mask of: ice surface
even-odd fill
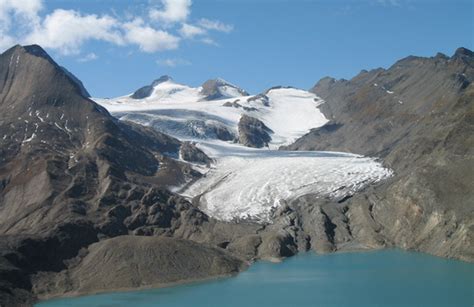
[[[100,104],[120,118],[135,121],[141,124],[153,126],[159,130],[180,138],[193,139],[195,135],[183,135],[182,123],[208,120],[210,124],[224,126],[230,131],[237,133],[237,125],[243,113],[261,119],[273,132],[270,147],[275,149],[282,145],[287,145],[306,133],[312,128],[322,126],[328,121],[317,107],[324,102],[314,94],[306,91],[292,88],[273,89],[267,93],[269,100],[269,106],[264,106],[261,102],[255,101],[249,102],[247,97],[207,101],[199,101],[202,97],[188,91],[187,87],[168,81],[158,85],[168,92],[175,87],[181,88],[185,87],[186,95],[180,90],[175,90],[173,95],[153,96],[141,100],[132,99],[126,96],[113,99],[94,99]],[[222,106],[225,102],[235,102],[243,106],[239,108]],[[250,112],[243,108],[251,108]]]
[[[270,222],[272,210],[282,204],[305,194],[314,194],[320,197],[329,197],[339,199],[353,194],[368,184],[377,182],[391,176],[391,171],[382,167],[379,163],[370,158],[345,153],[329,152],[281,151],[243,148],[236,145],[234,147],[216,142],[208,143],[200,143],[200,148],[217,158],[217,163],[207,172],[205,177],[199,180],[184,191],[184,195],[191,197],[199,196],[202,209],[210,215],[222,220],[251,219],[261,222]]]
[[[275,208],[300,196],[307,194],[338,199],[351,195],[368,184],[374,183],[391,176],[392,172],[373,159],[346,153],[326,152],[280,151],[276,150],[279,146],[290,144],[313,128],[322,126],[328,121],[318,108],[324,101],[311,92],[293,88],[276,88],[267,92],[268,104],[264,104],[259,100],[248,100],[252,96],[203,102],[198,90],[170,81],[166,81],[157,86],[152,96],[144,99],[132,99],[127,96],[111,99],[94,99],[120,119],[132,121],[149,126],[183,140],[195,141],[202,150],[216,161],[209,169],[200,170],[206,175],[184,190],[174,189],[190,198],[200,196],[201,208],[210,215],[221,220],[250,219],[260,222],[270,222],[272,212]],[[216,127],[225,128],[237,137],[238,133],[237,127],[240,117],[244,114],[255,117],[264,122],[274,132],[268,149],[252,149],[230,141],[225,142],[216,138],[211,129]],[[227,102],[236,102],[238,106],[223,106]]]

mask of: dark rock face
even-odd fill
[[[76,76],[70,72],[64,67],[61,67],[66,74],[76,83],[80,91],[81,95],[87,98],[90,98],[91,96],[84,86],[82,82]]]
[[[143,99],[148,97],[152,94],[153,90],[153,86],[149,85],[145,85],[147,86],[144,86],[135,91],[131,96],[131,98],[136,99]]]
[[[201,95],[205,96],[204,100],[216,100],[230,97],[226,93],[226,88],[230,88],[234,90],[241,96],[248,96],[249,94],[245,91],[221,79],[213,79],[205,82],[202,86]]]
[[[271,140],[270,134],[274,132],[269,128],[261,121],[253,117],[247,115],[243,115],[240,120],[238,124],[239,138],[239,143],[249,147],[262,148],[260,147],[268,146],[268,144]]]
[[[238,99],[232,102],[228,101],[223,104],[222,106],[227,107],[241,108],[245,111],[251,112],[252,111],[257,111],[257,108],[251,107],[241,106],[243,105],[239,104],[239,100]]]
[[[152,82],[152,84],[142,87],[134,92],[130,97],[134,99],[143,99],[149,97],[153,92],[154,87],[161,83],[172,80],[173,79],[169,76],[165,75],[157,79]]]
[[[260,94],[256,95],[247,99],[248,102],[252,102],[254,101],[259,102],[264,106],[269,106],[269,99],[267,95],[263,94]]]
[[[270,91],[280,89],[292,89],[296,88],[292,86],[287,86],[280,85],[276,86],[273,86],[267,89],[263,94],[257,95],[256,99],[257,98],[259,98],[266,97],[266,96]],[[259,96],[261,97],[258,97]]]
[[[0,55],[0,197],[0,241],[2,245],[0,256],[0,303],[14,306],[23,302],[29,304],[34,300],[31,277],[39,272],[56,272],[65,269],[65,260],[76,256],[81,249],[101,239],[130,233],[143,234],[155,233],[169,235],[188,224],[193,229],[208,218],[185,200],[167,191],[165,187],[180,185],[199,175],[187,165],[169,157],[178,155],[181,145],[179,141],[149,128],[116,120],[104,109],[85,97],[76,81],[60,67],[38,46],[17,46]]]
[[[230,107],[239,108],[243,106],[237,102],[239,102],[239,100],[238,99],[232,102],[228,101],[223,104],[224,107]]]
[[[183,160],[190,162],[204,164],[209,165],[212,161],[212,159],[207,156],[203,151],[196,147],[196,145],[190,142],[183,142],[180,149],[180,154]]]
[[[372,225],[380,240],[404,248],[419,250],[442,256],[459,258],[470,261],[474,261],[474,233],[472,227],[474,216],[472,205],[474,198],[474,58],[472,51],[460,47],[451,58],[438,55],[432,58],[408,57],[397,62],[387,70],[381,69],[362,72],[351,80],[336,80],[326,77],[316,84],[312,90],[326,101],[321,108],[325,115],[333,121],[329,125],[312,131],[287,148],[295,150],[324,150],[347,151],[382,158],[385,165],[395,170],[395,177],[382,185],[348,201],[348,212],[354,220],[366,219],[366,225]]]

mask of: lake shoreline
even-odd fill
[[[374,299],[372,288],[387,292],[388,294],[380,294],[380,301],[386,295],[392,296],[387,301],[387,306],[397,306],[405,304],[412,299],[414,304],[418,301],[435,302],[432,306],[445,306],[443,299],[438,301],[427,294],[430,287],[436,288],[435,293],[449,293],[456,302],[466,302],[470,300],[468,293],[469,284],[473,284],[474,265],[455,259],[447,259],[423,253],[389,248],[362,253],[358,250],[323,254],[309,252],[286,258],[278,265],[265,261],[258,261],[237,274],[184,282],[162,284],[159,288],[155,286],[131,289],[117,289],[117,291],[97,293],[102,295],[85,294],[78,296],[66,296],[38,302],[34,306],[61,306],[65,305],[80,306],[80,302],[95,305],[102,304],[109,299],[111,303],[121,306],[132,298],[137,296],[137,306],[149,306],[150,302],[159,306],[179,306],[182,296],[191,298],[199,306],[206,306],[210,298],[204,289],[211,289],[213,293],[221,287],[223,293],[217,292],[222,295],[229,291],[233,293],[240,293],[235,287],[243,287],[242,293],[247,293],[248,288],[261,295],[259,287],[264,294],[268,293],[277,297],[291,292],[282,291],[288,286],[295,287],[296,291],[306,293],[306,297],[297,294],[293,297],[283,298],[287,300],[294,299],[297,306],[311,306],[306,304],[298,305],[300,301],[305,302],[311,299],[324,300],[335,300],[335,306],[343,306],[348,298],[335,295],[341,291],[355,292],[356,297],[354,306],[362,306]],[[399,291],[408,291],[406,299],[393,293],[390,284],[400,285]],[[237,303],[251,298],[236,296],[237,302],[227,301],[223,306],[239,306]],[[352,279],[358,276],[362,277],[352,291],[346,285],[353,284]],[[390,283],[388,287],[381,287],[378,278]],[[313,292],[306,292],[307,287],[313,289]],[[314,282],[323,288],[314,287]],[[323,287],[328,287],[328,294]],[[354,295],[348,292],[347,297]],[[419,291],[426,287],[427,291]],[[313,295],[320,292],[320,296]],[[153,301],[147,300],[148,296]],[[74,299],[62,301],[69,298]],[[169,300],[172,304],[168,305]]]
[[[364,253],[368,252],[393,249],[389,247],[385,248],[369,247],[362,244],[355,245],[351,242],[350,244],[342,246],[337,251],[323,252],[319,252],[314,250],[310,250],[305,252],[301,252],[289,257],[266,257],[250,261],[246,261],[246,266],[238,272],[234,274],[226,274],[214,276],[210,276],[206,278],[188,278],[171,282],[154,283],[150,285],[135,287],[127,287],[103,290],[79,292],[68,292],[61,294],[50,294],[38,296],[38,300],[34,304],[36,305],[48,301],[65,298],[72,298],[104,294],[111,294],[121,292],[131,292],[145,290],[168,288],[199,283],[204,283],[206,282],[235,277],[247,270],[257,262],[266,262],[274,264],[278,264],[290,259],[306,253],[313,253],[317,255],[322,255],[346,253]]]
[[[120,288],[112,289],[112,290],[84,292],[79,293],[75,292],[68,292],[63,295],[47,295],[39,297],[33,306],[42,306],[38,304],[40,304],[49,301],[65,298],[76,298],[81,297],[98,295],[105,294],[111,294],[121,292],[134,292],[136,291],[147,290],[169,288],[185,285],[189,285],[208,282],[223,279],[232,278],[245,271],[246,269],[234,274],[226,274],[217,276],[213,276],[206,278],[201,278],[185,279],[173,282],[156,283],[151,285],[135,287]]]

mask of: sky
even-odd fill
[[[285,85],[308,89],[324,76],[349,79],[364,69],[387,68],[397,60],[409,55],[434,56],[438,51],[450,55],[460,46],[474,49],[474,0],[468,0],[140,0],[0,0],[0,53],[16,44],[39,44],[60,64],[76,75],[84,84],[93,97],[114,97],[127,94],[163,75],[170,75],[175,81],[197,87],[208,79],[220,77],[255,94],[275,85]]]

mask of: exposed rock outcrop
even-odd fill
[[[154,87],[161,83],[172,80],[173,79],[169,76],[165,75],[155,80],[149,85],[144,86],[135,91],[130,97],[134,99],[143,99],[148,97],[153,93]]]
[[[259,148],[267,146],[271,139],[270,134],[274,132],[263,123],[263,122],[256,118],[247,115],[243,115],[240,119],[238,126],[239,138],[239,142],[245,146]]]
[[[216,100],[226,98],[238,97],[243,96],[248,96],[249,94],[244,90],[232,84],[231,84],[224,80],[219,78],[217,79],[212,79],[207,81],[202,85],[201,94],[204,96],[204,100]]]
[[[189,142],[183,142],[180,149],[180,156],[181,156],[183,160],[190,162],[198,163],[201,164],[210,165],[212,161],[212,159],[210,158],[201,150],[193,143]]]
[[[307,134],[285,149],[300,150],[324,150],[347,151],[381,158],[386,166],[395,170],[395,178],[346,202],[351,219],[364,219],[367,226],[371,225],[377,236],[389,244],[408,249],[419,250],[441,256],[458,258],[474,262],[474,212],[473,208],[474,190],[474,54],[465,48],[459,48],[451,58],[441,55],[429,58],[411,56],[397,62],[390,68],[362,72],[351,80],[336,80],[325,77],[311,89],[326,101],[320,108],[332,122]]]

